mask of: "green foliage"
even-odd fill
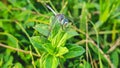
[[[66,0],[54,0],[56,1],[48,0],[1,0],[0,3],[0,68],[118,68],[120,67],[120,63],[119,59],[120,55],[120,47],[119,49],[120,43],[120,0]],[[46,6],[45,4],[49,5],[52,8],[58,13],[64,14],[67,19],[69,19],[69,24],[65,25],[60,24],[60,22]]]
[[[67,48],[69,49],[69,52],[64,55],[66,59],[67,58],[73,58],[83,54],[85,51],[82,47],[77,45],[71,44],[69,44]]]
[[[31,40],[34,46],[39,50],[40,50],[41,54],[41,56],[44,58],[41,58],[41,64],[39,65],[42,65],[41,68],[56,68],[58,66],[59,60],[63,56],[64,59],[77,57],[78,56],[82,55],[85,51],[83,48],[77,45],[66,45],[65,47],[65,44],[67,40],[68,39],[74,36],[78,35],[76,31],[75,31],[70,28],[65,28],[68,30],[64,30],[60,27],[60,23],[57,21],[53,22],[53,21],[50,23],[55,23],[53,26],[49,36],[48,35],[48,39],[41,38],[43,37],[41,36],[35,36],[31,37]],[[43,24],[38,24],[35,26],[35,30],[42,34],[43,35],[47,36],[48,32],[43,32],[46,30],[47,26],[43,27]],[[69,47],[66,47],[67,46]]]
[[[41,68],[56,68],[58,65],[59,61],[57,57],[47,54],[45,56],[40,59],[42,59],[41,62]]]
[[[119,58],[117,50],[115,50],[111,55],[111,59],[113,63],[115,66],[113,67],[117,68],[119,64]]]

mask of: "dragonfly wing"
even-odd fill
[[[51,32],[54,27],[56,22],[57,22],[57,20],[53,15],[50,20],[50,26],[48,36],[49,36]]]

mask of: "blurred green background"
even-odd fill
[[[120,16],[120,0],[0,0],[0,68],[51,68],[120,68]],[[54,10],[59,13],[64,14],[69,21],[70,25],[73,30],[73,34],[71,33],[70,35],[74,35],[70,38],[65,40],[64,45],[63,43],[64,47],[60,50],[57,50],[64,53],[68,52],[67,51],[66,49],[67,47],[69,51],[69,47],[66,46],[69,44],[73,44],[78,46],[75,47],[73,46],[74,51],[72,52],[77,53],[71,58],[67,59],[63,59],[65,56],[63,54],[58,57],[54,56],[51,57],[54,59],[47,59],[45,63],[45,60],[43,63],[47,64],[46,65],[42,67],[41,60],[43,60],[46,58],[42,58],[49,54],[47,54],[43,52],[39,52],[40,48],[40,44],[42,45],[48,42],[49,43],[50,42],[45,40],[47,39],[44,34],[45,32],[46,34],[49,30],[48,26],[50,26],[51,18],[51,17],[55,15],[47,8],[45,4],[49,5]],[[60,37],[62,36],[66,33],[62,33],[64,34],[62,35],[57,34],[59,38]],[[35,39],[38,38],[33,36],[35,36],[40,36],[40,39]],[[45,28],[45,30],[40,30],[40,28]],[[73,54],[71,53],[66,57],[71,57],[69,56]],[[49,48],[51,46],[46,46],[46,48]],[[31,40],[31,37],[34,37],[33,40]],[[44,42],[42,42],[38,40],[42,40]],[[57,60],[55,58],[59,59],[60,60],[55,61]],[[38,46],[33,46],[35,45],[33,44],[38,45]],[[47,49],[48,51],[49,52],[51,50]],[[42,26],[38,24],[43,24]],[[85,48],[85,52],[83,51]],[[51,65],[50,67],[49,67],[50,63]],[[60,43],[61,45],[61,42],[57,42]],[[60,58],[62,58],[62,59],[61,61]],[[57,62],[58,64],[54,63]],[[77,32],[77,34],[74,33]],[[81,52],[78,51],[81,50]],[[52,61],[53,64],[51,64]],[[43,31],[42,33],[40,32]],[[84,48],[83,50],[81,49]],[[51,56],[46,56],[49,57]]]

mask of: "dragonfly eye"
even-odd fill
[[[66,25],[68,24],[68,19],[65,18],[63,19],[61,24]]]

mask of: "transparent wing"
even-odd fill
[[[59,27],[60,29],[60,24],[58,22],[57,18],[54,16],[52,16],[50,20],[50,24],[48,36],[52,33],[53,36],[55,33],[56,31],[57,33],[56,29],[57,31]]]

